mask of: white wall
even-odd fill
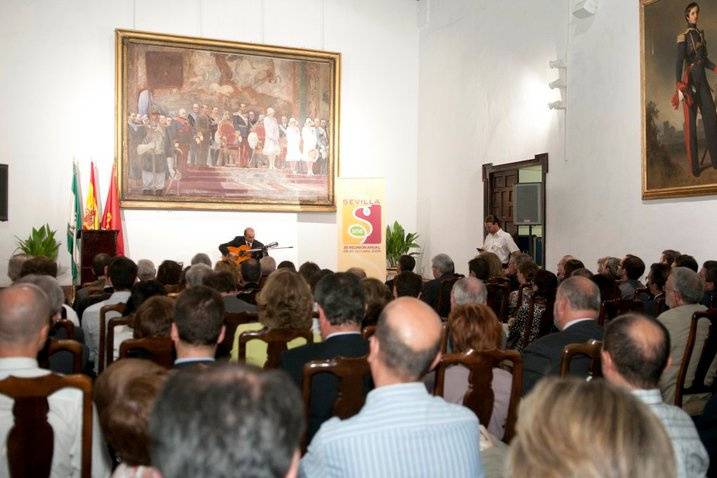
[[[567,0],[513,0],[509,2],[493,0],[421,0],[419,9],[420,45],[419,76],[418,184],[419,198],[419,231],[424,247],[424,266],[436,253],[445,252],[452,256],[459,272],[467,273],[467,262],[482,243],[483,194],[482,165],[486,163],[498,164],[531,159],[538,153],[549,152],[551,165],[562,160],[562,114],[548,110],[547,103],[561,98],[558,91],[549,89],[548,83],[558,77],[557,71],[549,68],[548,61],[564,56],[567,21]]]
[[[0,162],[10,164],[9,221],[0,225],[0,285],[7,284],[6,264],[16,245],[15,236],[27,236],[32,226],[49,223],[62,239],[59,262],[65,270],[69,260],[64,243],[66,223],[71,211],[70,182],[73,156],[80,162],[83,190],[89,179],[89,160],[94,159],[99,171],[100,201],[105,200],[114,153],[114,28],[121,28],[337,51],[342,53],[341,175],[356,177],[387,177],[387,219],[398,219],[411,229],[416,228],[418,51],[417,4],[414,0],[151,0],[59,0],[39,2],[4,0],[0,4],[0,18],[8,19],[0,34],[0,90],[3,94],[3,113],[0,117]],[[255,227],[259,239],[296,247],[273,254],[279,260],[313,260],[330,269],[336,266],[335,213],[255,213],[190,211],[123,210],[128,255],[133,258],[189,260],[195,252],[204,251],[218,259],[217,244],[228,240],[249,225]],[[69,282],[67,273],[60,280]]]

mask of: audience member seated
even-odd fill
[[[156,478],[156,472],[151,466],[149,451],[150,440],[149,435],[149,416],[156,399],[168,375],[167,370],[153,362],[137,359],[125,359],[112,364],[99,375],[94,387],[94,398],[105,439],[120,461],[111,478]]]
[[[481,304],[485,305],[487,302],[487,289],[484,282],[474,277],[465,277],[457,280],[453,286],[451,293],[451,310],[453,310],[456,306],[474,304]]]
[[[256,259],[248,259],[241,263],[240,267],[242,280],[241,286],[237,295],[238,298],[250,304],[256,304],[256,297],[260,289],[261,271],[261,267],[259,263]]]
[[[288,269],[293,272],[296,272],[296,268],[293,262],[292,261],[284,260],[286,261],[282,261],[278,264],[277,269],[281,269],[285,268]]]
[[[113,357],[116,359],[119,355],[119,351],[121,344],[124,340],[157,337],[170,337],[175,305],[175,301],[169,297],[163,296],[153,296],[144,301],[134,313],[131,326],[119,326],[115,328]]]
[[[703,311],[707,308],[699,303],[703,296],[703,285],[702,281],[697,273],[685,267],[673,267],[665,285],[665,296],[666,304],[670,309],[659,315],[657,319],[666,327],[670,335],[671,349],[671,364],[665,369],[660,382],[660,387],[665,403],[674,403],[677,375],[682,363],[682,358],[685,351],[692,315],[696,312]],[[698,322],[693,352],[688,367],[684,385],[686,389],[691,386],[703,346],[709,329],[709,323],[706,319]],[[700,409],[704,404],[701,395],[688,395],[683,398],[683,408],[696,414],[700,413]]]
[[[495,253],[489,252],[482,252],[478,255],[483,257],[487,260],[489,268],[489,274],[488,281],[504,281],[506,280],[503,267],[500,258]]]
[[[660,322],[652,318],[633,314],[627,314],[610,321],[605,330],[601,355],[603,376],[612,384],[626,389],[647,405],[661,421],[673,445],[677,467],[677,476],[681,478],[705,476],[709,463],[709,458],[690,416],[681,409],[670,404],[664,403],[659,388],[659,380],[669,360],[670,341],[668,332]],[[659,265],[670,267],[665,264]]]
[[[140,259],[137,263],[138,270],[137,275],[138,281],[146,281],[155,280],[157,271],[154,264],[151,260],[145,259]]]
[[[598,287],[590,280],[582,277],[571,277],[563,281],[558,288],[554,308],[554,322],[559,332],[547,335],[527,346],[523,352],[524,366],[524,394],[528,393],[534,386],[538,380],[545,376],[559,374],[563,348],[567,345],[573,343],[582,343],[592,339],[601,340],[603,331],[596,321],[600,310],[600,296]],[[590,365],[590,360],[585,357],[579,357],[573,360],[570,372],[575,375],[586,376]]]
[[[663,251],[660,260],[661,263],[664,263],[671,267],[673,264],[676,258],[682,254],[678,251],[669,249]]]
[[[23,262],[21,269],[20,276],[21,277],[32,274],[39,275],[47,275],[55,278],[57,277],[58,267],[55,261],[43,256],[38,256],[36,257],[32,257]]]
[[[97,355],[99,344],[99,327],[100,309],[106,305],[112,305],[120,303],[126,303],[131,294],[130,290],[135,282],[137,271],[137,266],[133,261],[125,257],[120,256],[113,258],[108,267],[108,277],[114,291],[110,297],[87,308],[82,315],[82,326],[85,336],[85,340],[90,352],[90,360],[94,363],[96,369],[99,362]],[[108,313],[105,317],[106,322],[118,313]]]
[[[650,297],[644,297],[644,313],[652,317],[656,317],[664,310],[659,310],[660,304],[665,304],[665,295],[664,290],[667,279],[671,271],[671,267],[663,263],[653,263],[650,267],[646,282],[647,287],[650,293]]]
[[[492,310],[486,305],[473,304],[457,306],[451,313],[448,318],[451,341],[453,348],[452,353],[463,353],[473,350],[478,352],[483,351],[500,349],[503,341],[503,328]],[[504,435],[512,384],[512,376],[508,371],[498,368],[493,368],[492,388],[494,393],[494,404],[490,422],[487,427],[488,431],[496,437],[502,439]],[[457,365],[447,369],[445,373],[444,394],[445,401],[462,405],[464,396],[468,389],[469,370],[461,365]]]
[[[645,287],[639,280],[644,273],[645,269],[645,264],[639,257],[629,254],[623,258],[620,268],[621,274],[621,279],[619,286],[621,293],[621,298],[626,299],[632,299],[636,290]]]
[[[704,295],[701,303],[709,308],[717,308],[717,291],[714,284],[717,283],[717,261],[709,260],[704,263],[702,268],[699,273],[704,283]]]
[[[620,478],[646,477],[655,478],[672,478],[676,476],[676,468],[671,443],[660,421],[645,404],[625,391],[599,380],[585,382],[574,378],[551,378],[539,383],[534,392],[520,402],[516,435],[509,449],[505,476],[520,478],[533,477],[557,478],[561,477]]]
[[[552,311],[558,285],[556,275],[551,272],[540,269],[535,273],[531,293],[531,300],[524,300],[516,312],[515,316],[508,321],[508,335],[506,347],[522,352],[527,346],[548,333],[552,327],[552,322],[546,320],[546,311]]]
[[[484,255],[479,255],[469,261],[468,265],[469,271],[469,276],[474,277],[484,282],[488,282],[491,276],[490,272],[491,272],[489,260]]]
[[[512,291],[509,296],[508,305],[508,314],[510,317],[514,317],[517,310],[522,304],[525,301],[529,301],[533,290],[533,281],[536,273],[538,272],[539,268],[534,262],[524,261],[517,270],[517,278],[519,286],[517,290]]]
[[[126,307],[123,315],[128,316],[133,315],[146,300],[155,296],[166,296],[167,294],[165,287],[158,281],[154,280],[148,280],[150,281],[137,282],[132,287],[131,293],[126,303]]]
[[[583,267],[575,270],[570,274],[570,277],[582,277],[586,278],[591,279],[594,274],[588,269]]]
[[[400,256],[397,263],[397,267],[396,276],[403,272],[413,272],[416,264],[416,262],[413,256],[406,254]],[[391,279],[386,281],[386,285],[392,293],[394,289],[394,282],[395,276]]]
[[[192,258],[190,264],[191,266],[199,264],[202,264],[207,265],[211,270],[212,266],[212,262],[208,255],[205,253],[196,253]]]
[[[302,264],[299,268],[298,272],[304,279],[308,284],[312,284],[311,283],[312,276],[320,272],[321,268],[317,264],[313,262],[307,261]]]
[[[565,280],[564,279],[568,277],[565,274],[565,264],[570,260],[575,259],[574,256],[570,255],[564,255],[560,260],[557,265],[557,270],[556,275],[559,281]]]
[[[512,290],[517,290],[520,285],[517,276],[518,269],[523,263],[528,262],[534,262],[532,256],[528,254],[520,252],[516,252],[510,256],[507,267],[505,271],[505,277],[509,282]]]
[[[229,273],[232,277],[234,282],[233,290],[237,290],[240,283],[242,279],[240,270],[238,266],[232,262],[228,260],[223,259],[216,262],[214,266],[214,272],[225,272]]]
[[[439,301],[439,297],[442,281],[455,277],[454,268],[454,262],[447,254],[439,254],[434,256],[431,262],[432,268],[433,279],[425,283],[421,295],[421,300],[431,306],[434,310],[438,311]]]
[[[243,332],[259,330],[263,328],[273,329],[284,328],[310,330],[312,323],[312,313],[314,300],[309,287],[305,280],[297,273],[293,273],[286,269],[281,269],[273,273],[257,296],[257,303],[259,322],[238,325],[232,350],[231,357],[235,362],[238,358],[238,351],[239,337]],[[263,367],[267,358],[267,344],[260,340],[251,340],[246,345],[246,363]],[[304,339],[298,338],[291,341],[287,344],[289,349],[306,344]]]
[[[289,350],[282,355],[281,368],[289,373],[292,379],[301,389],[303,380],[303,366],[310,361],[329,359],[337,357],[360,357],[368,354],[368,343],[361,334],[361,324],[364,316],[365,294],[360,281],[351,273],[337,273],[324,278],[317,284],[315,296],[318,306],[320,331],[323,342],[305,345]],[[332,416],[332,408],[337,395],[338,379],[330,374],[319,374],[312,381],[311,399],[307,432],[307,443],[311,440],[322,424]],[[385,288],[383,283],[376,281],[380,285]]]
[[[165,286],[177,286],[179,283],[182,270],[182,266],[174,260],[164,260],[159,266],[157,272],[157,280]]]
[[[394,298],[406,296],[417,298],[420,298],[423,287],[423,280],[419,274],[408,271],[398,273],[392,280],[393,286],[393,294]]]
[[[389,303],[380,317],[376,332],[370,342],[369,363],[376,388],[368,394],[364,407],[358,414],[346,420],[333,418],[325,422],[314,438],[301,462],[300,476],[353,477],[389,476],[394,477],[423,476],[480,477],[483,473],[479,452],[479,423],[474,413],[468,409],[429,395],[420,378],[438,362],[442,329],[439,317],[429,306],[416,299],[403,297]]]
[[[603,301],[612,300],[617,300],[622,298],[622,293],[616,281],[606,274],[594,274],[590,279],[598,286],[601,298]]]
[[[277,269],[276,260],[272,257],[267,255],[261,258],[260,261],[261,275],[263,279],[264,279]]]
[[[89,352],[84,342],[84,335],[78,324],[74,331],[74,337],[68,337],[65,329],[61,328],[57,329],[53,326],[61,319],[61,313],[65,297],[62,289],[55,278],[47,275],[40,275],[30,274],[17,280],[15,284],[33,284],[38,287],[45,293],[50,309],[50,327],[48,333],[48,338],[53,339],[71,339],[76,341],[83,345],[83,370],[88,370]],[[63,350],[52,355],[48,358],[50,370],[56,373],[69,374],[74,373],[74,356],[69,352]],[[43,349],[43,354],[47,351]]]
[[[199,365],[207,365],[214,362],[217,344],[224,339],[224,305],[221,295],[214,290],[202,285],[197,285],[182,292],[177,299],[174,320],[171,327],[171,337],[174,343],[177,356],[174,366],[176,368],[184,368]]]
[[[365,270],[359,267],[350,267],[346,272],[354,275],[360,279],[366,279],[367,277]]]
[[[23,263],[31,257],[23,253],[22,253],[12,255],[8,261],[7,274],[11,282],[13,283],[20,278],[20,275],[22,268]]]
[[[574,272],[580,269],[584,269],[585,267],[582,261],[576,258],[572,258],[565,262],[563,269],[564,273],[564,278],[568,278],[572,276]]]
[[[616,257],[603,257],[598,260],[598,273],[605,276],[614,281],[617,281],[621,278],[619,269],[621,260]]]
[[[204,277],[203,281],[203,285],[207,286],[219,292],[222,296],[227,314],[228,313],[256,312],[256,305],[244,301],[237,296],[238,292],[235,280],[231,273],[227,272],[214,272]]]
[[[212,273],[211,267],[203,263],[198,263],[189,267],[184,276],[185,280],[185,286],[187,289],[195,286],[202,285],[204,277],[205,277]]]
[[[334,273],[328,269],[321,269],[312,275],[308,283],[313,294],[314,293],[316,286],[320,280],[324,277],[328,275],[332,275]]]
[[[370,325],[376,325],[379,316],[386,304],[393,299],[393,295],[383,282],[374,278],[364,278],[361,282],[365,297],[365,315],[362,323],[362,327]]]
[[[22,378],[37,377],[47,375],[50,371],[38,367],[36,356],[43,347],[48,336],[50,309],[46,295],[39,287],[31,284],[19,284],[0,291],[0,381],[12,376]],[[54,437],[53,445],[51,477],[80,477],[82,432],[82,394],[78,389],[64,388],[47,397],[48,408],[47,421],[52,428]],[[97,420],[93,420],[92,441],[92,478],[107,477],[111,472],[109,461]],[[13,425],[13,400],[0,394],[0,436],[5,440]],[[8,476],[6,447],[3,443],[3,451],[0,455],[0,476]]]
[[[685,267],[694,271],[694,272],[698,272],[699,267],[697,262],[693,256],[685,254],[681,254],[673,261],[672,267]]]
[[[196,369],[183,370],[171,375],[155,404],[150,418],[151,452],[152,463],[165,478],[188,477],[282,477],[292,478],[296,476],[300,454],[299,445],[304,426],[301,397],[298,391],[285,374],[275,371],[261,371],[254,368],[224,363],[204,370]]]

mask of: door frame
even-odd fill
[[[490,177],[492,173],[514,170],[518,170],[525,167],[539,165],[541,166],[541,191],[542,225],[542,237],[543,241],[542,250],[542,261],[545,267],[547,266],[546,259],[547,228],[546,187],[546,178],[548,171],[548,152],[535,155],[533,159],[496,165],[490,163],[482,165],[482,174],[484,198],[483,224],[485,223],[485,219],[491,212],[490,203],[492,196]]]

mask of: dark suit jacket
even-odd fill
[[[558,375],[560,371],[560,365],[563,347],[572,343],[581,343],[593,339],[602,340],[603,330],[595,320],[587,320],[573,325],[562,331],[545,336],[532,343],[523,351],[524,371],[524,385],[523,393],[527,394],[542,377],[549,375]],[[587,376],[591,361],[586,357],[577,357],[571,361],[571,375]]]
[[[223,244],[219,244],[219,253],[220,251],[224,257],[229,253],[228,247],[237,247],[246,245],[246,241],[243,236],[237,236],[230,241]],[[265,245],[255,239],[254,240],[251,245],[251,249],[261,249]],[[251,256],[258,261],[260,259],[264,256],[264,251],[258,251],[253,253],[252,251]]]
[[[332,337],[321,343],[309,344],[286,351],[281,357],[281,368],[290,374],[292,379],[301,389],[303,378],[303,366],[310,361],[334,358],[339,356],[350,357],[360,357],[368,354],[368,342],[359,334],[340,335]],[[322,423],[332,417],[332,408],[337,395],[338,380],[333,374],[320,374],[314,377],[312,384],[309,420],[307,427],[307,444],[320,427]],[[371,381],[367,380],[363,387],[366,394],[373,386]]]
[[[438,305],[441,282],[440,278],[436,279],[433,279],[425,283],[422,290],[420,299],[429,305],[435,310],[438,310]]]
[[[209,366],[217,362],[212,359],[201,359],[193,361],[188,362],[176,363],[173,366],[174,369],[181,369],[200,365],[203,366]]]

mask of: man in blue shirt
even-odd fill
[[[479,454],[479,425],[477,417],[467,408],[445,402],[442,398],[429,395],[419,378],[440,360],[439,347],[441,332],[441,320],[428,305],[414,298],[402,297],[390,303],[381,314],[375,335],[371,338],[368,359],[376,389],[368,394],[365,405],[359,414],[346,420],[334,418],[326,422],[315,436],[300,465],[300,476],[315,477],[367,477],[371,476],[414,477],[426,476],[484,477]]]

